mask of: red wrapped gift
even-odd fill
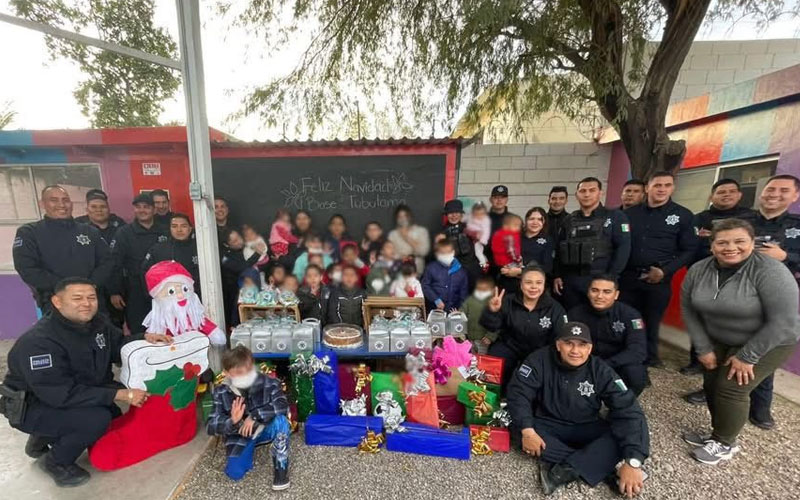
[[[368,416],[372,414],[371,405],[371,378],[370,367],[364,364],[338,364],[338,374],[340,399],[347,400],[355,399],[362,394],[366,395],[367,412]]]
[[[407,395],[406,401],[407,421],[414,422],[430,426],[435,428],[439,428],[440,419],[436,394],[433,374],[429,372],[427,380],[430,390],[426,392],[421,392],[415,395]]]
[[[451,425],[464,425],[465,409],[464,405],[457,401],[457,397],[454,395],[437,395],[437,403],[440,419],[445,421]]]
[[[487,443],[490,449],[494,452],[501,452],[506,453],[510,451],[510,434],[508,429],[502,428],[471,425],[470,428],[470,435],[472,436],[482,431],[487,428],[489,429],[489,436]]]
[[[502,377],[505,359],[499,357],[477,354],[477,369],[484,371],[484,381],[491,384],[502,384]]]

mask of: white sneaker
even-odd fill
[[[708,441],[712,440],[712,434],[709,432],[693,432],[689,431],[682,434],[682,438],[685,443],[698,447],[703,447]],[[740,451],[740,447],[737,441],[732,446],[735,452]]]
[[[706,442],[704,446],[692,450],[691,455],[700,462],[711,465],[715,465],[722,460],[730,460],[739,450],[739,446],[735,444],[730,447],[712,439]]]

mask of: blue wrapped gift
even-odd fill
[[[351,416],[313,414],[308,417],[304,425],[305,431],[305,441],[307,445],[316,445],[337,446],[356,447],[366,435],[368,425],[370,430],[379,433],[383,431],[383,419],[379,417]],[[469,443],[469,435],[466,439]]]
[[[415,423],[405,422],[401,425],[406,428],[406,432],[394,432],[386,435],[386,449],[395,452],[401,452],[465,460],[469,460],[471,447],[469,429],[465,427],[463,431],[459,433],[438,429]]]
[[[325,365],[331,368],[329,372],[327,369],[318,371],[313,377],[313,385],[315,408],[315,413],[331,415],[338,415],[340,412],[340,397],[338,375],[338,361],[336,353],[331,350],[318,350],[313,354],[319,359],[325,361]]]

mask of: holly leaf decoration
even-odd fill
[[[170,396],[170,404],[176,411],[185,408],[194,400],[197,386],[199,380],[195,377],[188,380],[184,379],[179,380],[172,389]]]
[[[169,389],[175,386],[184,376],[184,371],[180,368],[173,365],[169,369],[163,370],[157,370],[154,379],[145,381],[145,385],[149,394],[165,395]]]

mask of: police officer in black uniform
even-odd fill
[[[548,197],[548,203],[549,207],[547,213],[547,220],[548,234],[552,242],[558,238],[558,233],[562,225],[564,220],[569,214],[566,209],[568,201],[568,192],[566,186],[553,186],[550,191]]]
[[[800,196],[800,181],[797,177],[787,174],[781,174],[771,177],[764,187],[759,197],[759,210],[744,218],[754,226],[756,237],[756,247],[759,252],[782,261],[794,275],[796,279],[800,278],[800,216],[787,212]],[[767,430],[774,428],[775,423],[771,413],[771,407],[773,396],[774,374],[767,378],[751,393],[750,422],[760,428]]]
[[[462,222],[463,214],[463,204],[460,200],[454,199],[446,202],[444,209],[446,220],[442,233],[453,242],[455,250],[456,257],[466,272],[468,277],[469,291],[473,289],[476,281],[481,272],[480,264],[475,254],[473,241],[465,234],[466,224]]]
[[[90,225],[79,223],[72,217],[72,203],[68,193],[62,186],[52,185],[44,188],[41,194],[41,206],[45,213],[43,220],[22,225],[17,229],[12,251],[15,269],[21,278],[31,289],[38,306],[45,312],[50,310],[54,284],[63,278],[77,276],[89,279],[99,286],[106,286],[111,278],[114,266],[108,245],[103,239],[99,231]]]
[[[74,219],[78,222],[91,225],[98,229],[106,243],[110,244],[113,240],[117,230],[126,224],[125,220],[110,212],[108,198],[105,192],[100,189],[91,189],[86,194],[86,207],[87,215],[80,216]]]
[[[171,210],[169,194],[166,190],[160,189],[154,189],[150,194],[153,200],[155,211],[155,217],[156,222],[165,227],[169,227],[173,213]]]
[[[674,189],[674,174],[667,171],[659,171],[651,175],[647,185],[647,195],[645,201],[624,211],[630,221],[631,233],[631,253],[627,267],[620,278],[621,300],[642,313],[647,333],[648,351],[647,366],[663,366],[658,354],[659,330],[660,324],[671,297],[671,280],[674,273],[684,266],[689,265],[694,257],[698,243],[693,224],[693,215],[688,209],[670,200]]]
[[[143,275],[155,264],[162,261],[175,261],[181,264],[191,275],[195,283],[195,292],[200,295],[200,284],[199,269],[195,236],[191,222],[187,215],[178,213],[172,213],[169,228],[170,235],[167,241],[156,243],[144,257],[142,268]]]
[[[149,250],[157,243],[167,241],[167,229],[154,221],[154,206],[150,194],[138,194],[133,201],[135,218],[132,223],[123,227],[117,233],[112,248],[116,269],[115,277],[110,286],[112,305],[121,311],[124,307],[126,322],[131,333],[139,333],[144,331],[143,321],[151,308],[151,299],[146,288],[142,271],[142,263]]]
[[[8,370],[1,389],[0,409],[13,427],[30,435],[24,451],[31,457],[40,459],[39,466],[61,486],[76,486],[89,480],[89,473],[74,463],[84,450],[103,435],[112,419],[122,413],[114,401],[123,401],[139,407],[147,398],[146,391],[125,388],[114,380],[111,364],[120,362],[120,348],[124,343],[141,337],[123,335],[122,331],[110,324],[103,315],[98,315],[98,299],[93,281],[82,278],[67,278],[56,283],[52,298],[53,310],[19,338],[8,354]],[[150,342],[171,342],[165,335],[148,334],[143,337]]]
[[[569,320],[584,323],[589,327],[593,341],[593,354],[601,358],[619,374],[627,386],[638,396],[644,389],[647,383],[647,370],[644,364],[647,352],[646,335],[641,314],[628,305],[618,301],[619,293],[616,277],[609,275],[601,275],[593,278],[589,285],[588,294],[588,303],[581,304],[567,311]]]
[[[504,185],[497,185],[492,188],[490,195],[490,208],[488,213],[491,220],[491,230],[492,234],[496,231],[502,228],[503,220],[506,214],[510,213],[507,206],[508,202],[509,192],[508,187]]]
[[[633,393],[613,370],[597,356],[592,356],[592,337],[586,324],[569,321],[558,330],[555,345],[546,346],[529,355],[514,373],[508,388],[507,402],[512,421],[512,432],[515,437],[521,436],[523,452],[540,457],[540,478],[544,492],[549,495],[558,487],[579,479],[593,486],[604,480],[614,480],[620,492],[630,497],[642,491],[645,474],[641,469],[642,463],[649,454],[649,436],[646,418]],[[609,409],[606,418],[600,415],[602,405]]]
[[[604,207],[600,201],[602,194],[602,182],[594,177],[587,177],[577,184],[576,195],[580,208],[568,216],[562,224],[556,246],[555,280],[553,286],[555,293],[562,296],[562,302],[567,310],[586,301],[586,294],[591,276],[603,274],[619,275],[625,268],[631,249],[630,229],[627,217],[620,211]]]

